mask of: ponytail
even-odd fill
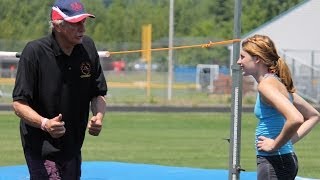
[[[277,71],[276,72],[277,76],[281,79],[282,83],[285,85],[288,92],[293,93],[296,91],[294,86],[290,70],[288,66],[282,58],[279,58],[277,61],[276,67]]]

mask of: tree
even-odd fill
[[[168,47],[169,1],[155,0],[81,0],[85,5],[87,11],[94,14],[96,18],[92,20],[87,20],[86,33],[95,40],[99,50],[110,50],[115,51],[137,49],[141,49],[141,31],[142,25],[148,24],[152,24],[152,39],[154,47]],[[175,0],[174,45],[188,45],[206,43],[209,41],[216,41],[232,39],[233,35],[233,12],[234,0]],[[49,30],[50,10],[55,1],[13,0],[1,0],[0,3],[0,50],[13,50],[21,51],[26,41],[38,38],[48,34]],[[242,0],[242,35],[270,20],[276,16],[303,1],[304,0],[280,0],[276,1],[254,0]],[[228,51],[225,46],[220,46],[208,49],[192,49],[176,51],[179,63],[192,64],[196,64],[199,62],[208,63],[212,62],[225,63],[229,61]],[[152,53],[156,59],[163,59],[167,58],[167,52]],[[123,55],[129,59],[136,59],[140,54]]]

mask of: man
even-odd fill
[[[103,72],[100,65],[99,58],[94,42],[88,37],[84,36],[85,28],[85,22],[87,17],[95,18],[92,14],[85,13],[82,3],[78,0],[57,0],[52,8],[51,15],[52,34],[48,36],[28,43],[21,54],[17,74],[15,86],[13,92],[13,107],[17,115],[21,118],[20,125],[20,129],[22,144],[31,179],[71,179],[80,179],[81,173],[81,149],[85,136],[86,127],[90,134],[94,136],[98,136],[102,128],[102,121],[105,113],[106,105],[104,96],[106,95],[107,87]],[[91,106],[92,116],[88,123],[90,106]]]

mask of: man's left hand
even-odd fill
[[[97,116],[93,116],[89,121],[88,123],[88,127],[87,125],[89,132],[89,134],[94,136],[98,136],[102,129],[102,119],[98,118]]]

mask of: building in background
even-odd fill
[[[284,58],[289,65],[293,76],[295,85],[299,93],[307,99],[316,103],[320,103],[320,44],[319,46],[320,38],[320,25],[319,21],[320,13],[320,0],[307,0],[294,7],[274,18],[270,21],[266,23],[246,34],[241,39],[245,39],[255,34],[261,34],[269,36],[277,46],[279,54]],[[231,64],[233,59],[232,54],[232,48],[230,48],[230,60]]]

